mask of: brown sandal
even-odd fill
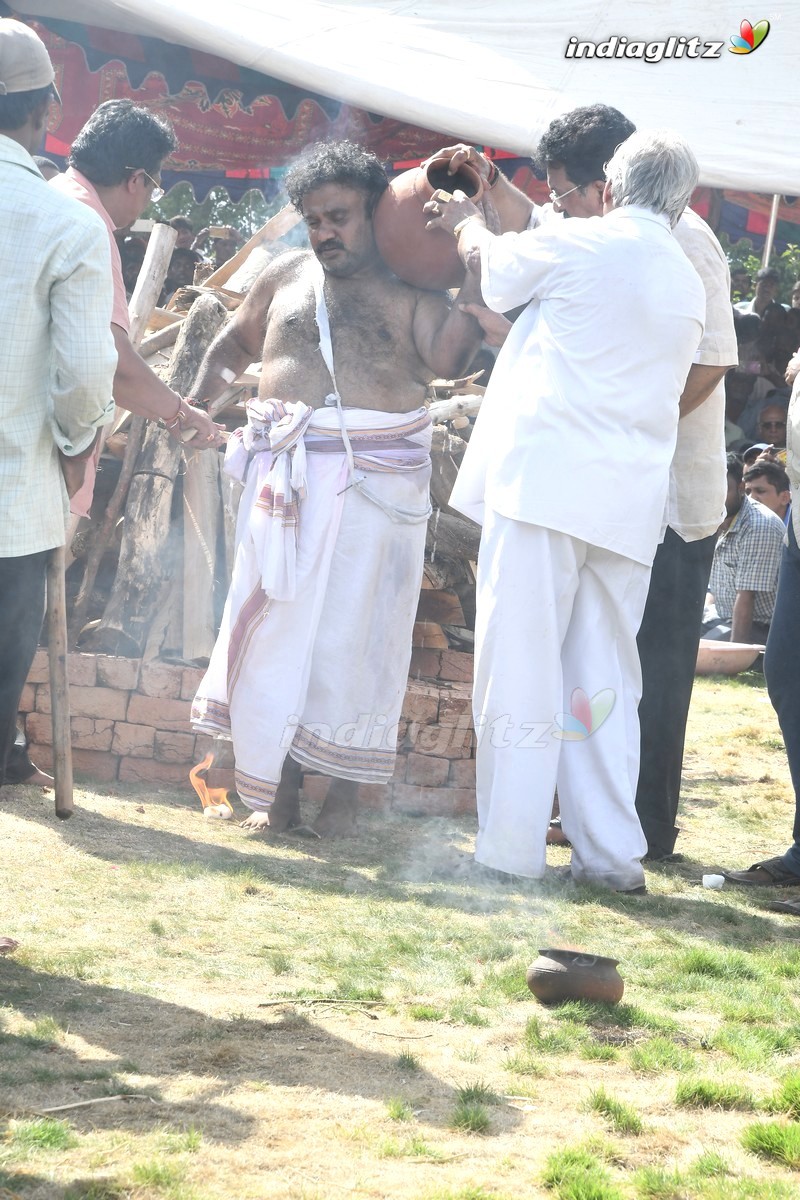
[[[770,859],[755,863],[745,871],[722,871],[723,875],[727,881],[746,886],[800,886],[800,876],[786,870],[782,857],[775,857]]]

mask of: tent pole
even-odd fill
[[[762,258],[762,268],[767,266],[772,252],[777,222],[780,203],[780,194],[774,194],[773,197],[768,229],[765,240]]]

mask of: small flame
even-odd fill
[[[191,769],[189,773],[189,779],[201,802],[204,809],[210,806],[226,805],[232,812],[233,810],[225,788],[209,788],[201,776],[212,766],[214,759],[213,753],[209,752],[202,761]]]

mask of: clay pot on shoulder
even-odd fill
[[[450,233],[442,229],[426,230],[427,217],[423,211],[423,206],[438,188],[453,193],[457,188],[475,203],[479,203],[484,189],[483,177],[473,168],[465,164],[453,175],[447,174],[448,158],[434,158],[394,178],[380,198],[373,215],[373,229],[378,250],[390,269],[403,281],[424,289],[441,290],[460,286],[464,278],[464,269],[457,254],[456,241]]]
[[[530,990],[542,1003],[549,1004],[559,1003],[568,1000],[581,1000],[613,1004],[620,1000],[624,991],[624,982],[617,970],[618,960],[602,956],[596,956],[577,951],[550,948],[539,950],[539,958],[528,969],[526,978]]]

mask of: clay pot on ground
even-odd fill
[[[417,287],[434,290],[459,287],[463,281],[464,269],[458,257],[455,238],[443,229],[426,230],[427,218],[422,207],[439,188],[449,192],[461,190],[475,203],[479,203],[484,189],[483,179],[474,168],[464,164],[453,176],[447,173],[448,158],[434,158],[396,177],[382,195],[373,214],[373,226],[376,243],[381,256],[398,278]]]
[[[617,970],[618,960],[571,950],[549,948],[539,950],[539,957],[528,969],[526,977],[530,990],[542,1003],[549,1004],[559,1003],[568,1000],[580,1000],[614,1004],[620,1000],[624,991],[624,982]]]

